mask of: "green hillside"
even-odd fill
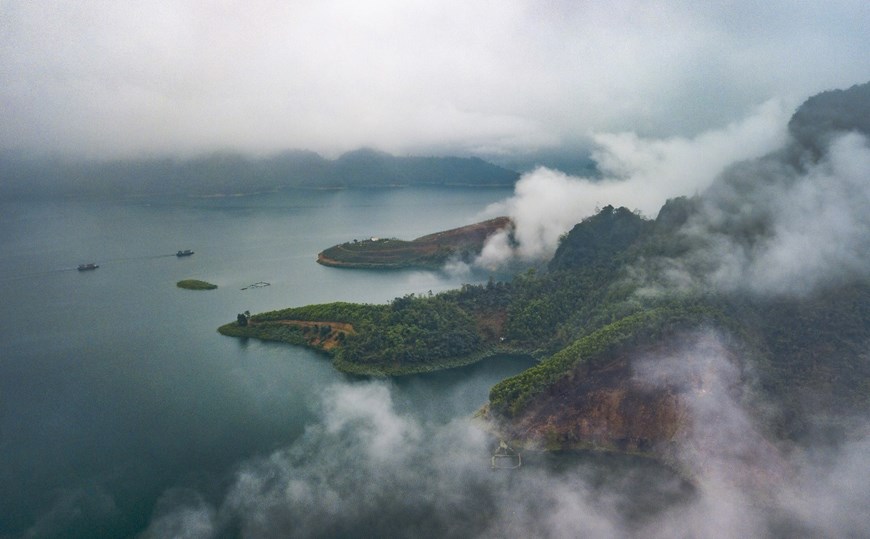
[[[697,371],[687,383],[671,378],[655,388],[633,377],[637,360],[677,355],[692,335],[716,334],[723,358],[739,374],[729,391],[756,411],[765,428],[781,439],[799,440],[813,432],[818,416],[847,418],[870,410],[870,286],[866,180],[838,161],[856,141],[854,133],[811,131],[808,118],[826,127],[825,117],[844,118],[838,103],[864,102],[870,85],[862,85],[822,101],[824,110],[815,110],[811,99],[790,126],[797,134],[785,151],[730,168],[704,194],[668,200],[654,221],[610,205],[577,224],[564,236],[545,272],[528,271],[507,282],[492,282],[424,297],[406,296],[386,305],[329,304],[265,313],[222,326],[221,332],[311,346],[330,355],[338,369],[359,374],[393,375],[447,368],[499,354],[525,354],[538,359],[539,364],[494,386],[483,415],[507,437],[544,439],[548,447],[594,447],[638,451],[663,451],[681,430],[681,411],[693,392],[704,392],[707,373]],[[704,358],[689,356],[688,367]],[[811,212],[798,212],[811,202]]]

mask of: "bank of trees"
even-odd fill
[[[416,296],[412,294],[395,299],[390,305],[374,308],[353,337],[346,340],[340,353],[343,360],[363,364],[412,364],[465,356],[481,351],[482,340],[475,330],[474,319],[453,301],[441,296]]]

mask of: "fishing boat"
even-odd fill
[[[178,250],[176,254],[177,257],[181,257],[190,256],[194,254],[195,253],[191,250]]]
[[[87,263],[85,264],[81,264],[77,267],[78,271],[83,271],[94,270],[100,267],[98,265],[94,263]]]

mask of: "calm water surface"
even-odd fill
[[[335,243],[372,236],[410,238],[480,220],[485,206],[511,195],[504,189],[431,190],[305,191],[214,199],[56,200],[0,201],[0,289],[5,307],[0,340],[0,536],[128,536],[145,529],[159,495],[170,487],[189,486],[218,499],[230,473],[240,462],[294,442],[313,419],[313,408],[325,386],[346,380],[324,358],[301,348],[222,337],[214,330],[243,310],[254,312],[336,300],[379,303],[407,293],[436,292],[487,279],[487,275],[448,275],[422,271],[358,272],[321,267],[314,262],[317,251]],[[461,371],[406,379],[394,385],[396,407],[431,421],[445,421],[471,412],[484,402],[491,384],[525,367],[521,361],[494,361]],[[202,292],[177,289],[176,281],[194,277],[218,284],[218,290]],[[78,272],[74,267],[90,261],[101,265],[96,271]],[[184,259],[173,256],[178,249],[193,249],[196,255]],[[263,280],[269,287],[240,290]]]

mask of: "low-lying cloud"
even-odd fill
[[[789,114],[780,102],[771,101],[758,108],[753,115],[718,130],[707,131],[693,138],[674,137],[663,139],[643,138],[634,133],[602,134],[594,136],[597,147],[593,154],[601,174],[600,178],[583,178],[570,176],[555,170],[540,168],[523,176],[517,183],[514,196],[487,209],[487,214],[509,215],[515,224],[515,230],[496,235],[489,240],[477,261],[478,265],[492,269],[516,259],[527,261],[546,260],[555,252],[560,236],[569,231],[572,226],[595,212],[597,207],[606,205],[623,206],[638,210],[647,215],[654,215],[668,198],[702,191],[709,187],[717,176],[733,163],[759,157],[782,146],[786,139],[786,122]]]
[[[838,536],[858,535],[870,525],[865,512],[844,513],[870,495],[866,482],[841,479],[866,477],[870,470],[870,443],[861,438],[815,461],[797,452],[787,455],[766,444],[761,430],[741,397],[745,378],[724,340],[713,332],[702,332],[686,340],[686,347],[666,357],[650,357],[640,364],[638,374],[653,384],[658,380],[681,380],[697,389],[687,404],[691,434],[678,441],[675,465],[691,473],[691,488],[676,474],[628,460],[621,467],[595,459],[564,460],[562,468],[527,459],[527,465],[516,471],[491,471],[488,465],[492,442],[464,416],[445,423],[428,422],[394,409],[391,385],[377,381],[334,385],[325,392],[319,418],[292,446],[242,464],[223,499],[214,506],[192,491],[175,489],[165,493],[144,536],[218,537],[230,533],[245,537],[378,536],[405,537],[619,537],[642,536],[658,538],[679,536],[762,537],[797,531]]]
[[[862,2],[758,2],[741,0],[724,3],[619,1],[612,3],[506,0],[497,3],[450,0],[428,4],[380,0],[360,4],[343,0],[262,0],[210,3],[157,0],[146,4],[97,2],[92,0],[41,2],[5,0],[0,7],[0,149],[99,157],[207,153],[224,148],[259,154],[299,147],[334,156],[365,145],[394,153],[446,153],[505,154],[574,148],[585,142],[588,132],[636,130],[650,134],[691,136],[743,114],[751,106],[775,96],[801,96],[854,83],[869,72],[867,11]]]
[[[512,198],[487,208],[487,214],[508,214],[515,227],[490,237],[475,265],[493,270],[516,261],[548,261],[558,246],[559,238],[603,205],[624,206],[654,217],[666,200],[675,197],[701,195],[698,210],[678,233],[691,249],[681,257],[648,259],[631,269],[644,294],[654,294],[664,290],[710,288],[726,292],[747,291],[760,295],[781,294],[801,296],[828,285],[870,276],[870,140],[860,132],[833,133],[821,157],[814,161],[798,153],[796,143],[787,136],[784,109],[772,101],[759,109],[757,114],[718,131],[705,133],[693,139],[646,140],[630,133],[597,135],[596,159],[602,174],[600,178],[577,178],[543,167],[521,177]]]
[[[650,260],[639,270],[647,284],[646,290],[705,287],[727,292],[746,291],[760,295],[782,295],[803,296],[823,287],[870,277],[870,162],[870,140],[858,133],[847,133],[834,137],[822,159],[807,166],[795,165],[780,155],[745,163],[728,170],[702,198],[700,209],[681,230],[682,238],[694,247],[683,257]]]

